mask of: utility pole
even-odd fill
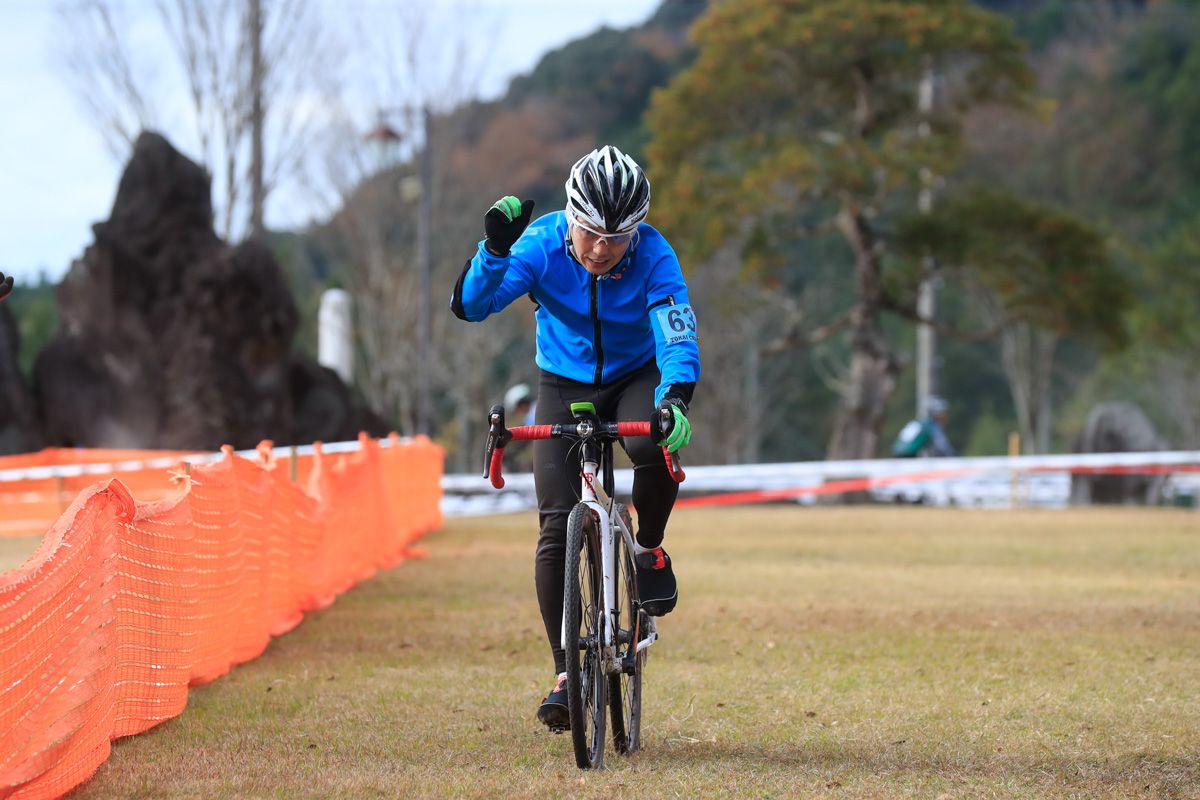
[[[412,121],[413,115],[419,115],[423,141],[420,146],[418,215],[417,224],[417,263],[419,283],[417,334],[416,417],[416,433],[430,435],[432,414],[430,353],[431,346],[431,245],[433,186],[433,150],[432,111],[427,102],[420,106],[404,105],[379,110],[379,124],[364,138],[384,151],[395,150],[402,138],[386,124],[386,117],[392,114],[402,114]],[[394,162],[395,156],[381,152],[377,169],[388,169]]]
[[[250,83],[251,107],[250,115],[251,133],[251,153],[250,174],[251,186],[250,237],[259,239],[265,236],[264,210],[265,201],[264,190],[264,154],[263,149],[264,125],[263,91],[265,72],[262,51],[262,38],[263,28],[261,0],[249,0],[247,25],[250,42]]]
[[[932,323],[920,322],[917,329],[916,397],[918,418],[924,414],[927,398],[937,392],[936,377],[936,336]],[[923,259],[922,268],[923,278],[918,290],[917,311],[922,320],[933,320],[936,312],[936,291],[937,287],[936,266],[932,257],[927,255]],[[930,133],[929,115],[935,104],[935,75],[932,56],[926,56],[925,66],[918,90],[918,108],[923,118],[919,126],[919,135],[926,138]],[[932,210],[934,177],[928,168],[922,168],[923,185],[918,196],[918,209],[924,215]]]
[[[433,163],[432,154],[432,112],[427,104],[421,107],[424,138],[420,168],[421,193],[419,204],[418,231],[418,262],[420,289],[418,321],[418,398],[417,433],[426,435],[430,434],[431,402],[430,351],[431,343],[431,245]]]

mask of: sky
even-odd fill
[[[92,240],[91,224],[108,218],[123,164],[110,154],[100,134],[63,77],[61,61],[62,33],[54,10],[56,0],[0,0],[0,155],[0,271],[21,281],[58,280]],[[480,25],[462,25],[469,33],[469,44],[489,53],[480,92],[487,99],[502,94],[512,76],[529,72],[543,54],[605,26],[624,28],[640,24],[652,15],[661,0],[608,0],[602,3],[569,3],[562,0],[466,0]],[[267,209],[267,227],[300,225],[314,213],[278,202]],[[154,0],[122,0],[127,13],[146,30],[154,24]],[[448,13],[460,13],[464,0],[426,0]],[[349,5],[385,5],[389,0],[349,0]],[[397,5],[415,0],[396,0]]]

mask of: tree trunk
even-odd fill
[[[1022,450],[1027,454],[1048,453],[1050,436],[1050,413],[1049,390],[1058,335],[1035,329],[1024,323],[1017,323],[1006,327],[1002,336],[1002,360],[1013,398],[1023,445]]]
[[[887,346],[876,319],[876,324],[856,324],[853,334],[854,339],[849,378],[841,407],[838,412],[827,454],[829,460],[869,459],[876,457],[889,402],[901,370],[896,358],[886,351]]]
[[[262,49],[263,21],[260,0],[249,0],[248,34],[250,41],[250,102],[251,159],[249,167],[250,177],[250,237],[262,239],[265,235],[264,208],[265,204],[264,163],[264,93],[265,67]]]
[[[838,412],[827,453],[828,460],[870,459],[876,456],[889,402],[904,365],[890,347],[883,333],[880,319],[882,294],[880,255],[875,245],[875,235],[857,207],[847,206],[840,211],[837,221],[839,229],[847,239],[855,255],[857,302],[850,331],[852,355],[848,376],[842,388],[842,405]]]

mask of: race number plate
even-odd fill
[[[671,344],[683,341],[696,341],[696,319],[692,306],[684,304],[663,307],[655,311],[654,316],[655,323],[666,343]]]

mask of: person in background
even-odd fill
[[[536,403],[529,385],[525,383],[520,383],[513,386],[506,392],[503,403],[505,409],[507,425],[533,425]]]
[[[914,457],[950,457],[957,456],[958,452],[949,442],[944,429],[948,416],[948,404],[943,398],[931,395],[925,400],[924,413],[919,419],[912,420],[904,426],[892,446],[892,455],[897,458]]]
[[[11,276],[5,277],[4,273],[0,271],[0,300],[2,300],[10,294],[14,284],[14,278]]]
[[[505,409],[506,423],[509,427],[535,425],[536,401],[528,384],[519,383],[509,388],[504,397],[503,404]],[[504,450],[504,468],[511,472],[533,472],[533,465],[531,440],[512,441]]]

